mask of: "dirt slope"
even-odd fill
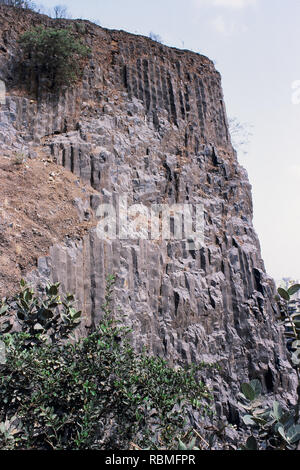
[[[72,238],[81,237],[95,222],[92,215],[88,209],[83,217],[77,208],[79,198],[84,202],[95,192],[92,188],[80,182],[75,175],[40,155],[37,159],[22,161],[20,157],[10,158],[3,156],[0,148],[0,297],[8,296],[17,290],[21,276],[36,265],[38,256],[46,255],[50,246],[63,240],[66,236]]]

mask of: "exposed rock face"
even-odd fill
[[[3,149],[8,149],[20,139],[25,149],[41,144],[54,161],[68,169],[98,191],[89,198],[93,212],[102,203],[118,205],[119,197],[127,193],[128,205],[141,204],[149,208],[154,204],[174,204],[205,205],[205,242],[201,249],[187,250],[185,241],[175,240],[120,239],[105,241],[100,239],[95,226],[84,238],[49,247],[49,256],[38,259],[38,269],[28,274],[28,279],[38,283],[49,279],[61,282],[64,290],[75,292],[86,315],[86,325],[90,326],[99,320],[104,296],[106,275],[113,273],[117,275],[114,303],[128,316],[123,320],[134,328],[133,340],[137,348],[146,345],[156,354],[164,355],[171,361],[202,361],[217,362],[221,367],[220,377],[212,382],[217,399],[217,411],[234,421],[234,395],[240,381],[260,377],[267,392],[282,393],[293,390],[293,372],[288,364],[281,332],[275,322],[274,284],[265,273],[258,240],[253,228],[251,190],[245,170],[238,163],[230,139],[219,74],[210,60],[195,53],[168,48],[149,39],[116,31],[108,31],[87,22],[67,22],[83,33],[92,51],[82,82],[71,90],[63,90],[58,98],[39,92],[37,100],[20,93],[17,78],[12,74],[18,34],[26,28],[39,23],[52,24],[55,20],[24,12],[15,23],[12,10],[0,7],[0,78],[6,81],[8,89],[6,105],[0,109]]]

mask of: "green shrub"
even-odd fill
[[[78,79],[81,75],[83,62],[89,52],[89,48],[80,41],[76,37],[72,31],[67,29],[46,28],[39,26],[21,35],[19,41],[23,53],[24,61],[24,65],[28,65],[30,69],[35,75],[38,80],[42,77],[47,79],[50,87],[55,88],[65,85],[69,85]]]
[[[300,416],[300,315],[299,306],[293,301],[292,297],[299,292],[300,288],[299,284],[292,285],[286,290],[282,288],[278,288],[278,293],[277,300],[281,313],[280,320],[285,329],[285,334],[287,342],[287,348],[290,353],[290,358],[293,366],[297,374],[298,381],[296,415],[296,421],[298,421]]]
[[[194,411],[203,415],[208,411],[209,392],[199,378],[201,366],[175,370],[169,367],[163,359],[144,353],[136,354],[128,341],[129,329],[122,326],[113,317],[110,307],[110,300],[115,280],[111,277],[108,281],[106,298],[101,322],[92,333],[78,341],[66,340],[67,330],[73,331],[79,319],[79,314],[73,304],[73,297],[67,296],[69,303],[59,297],[59,285],[49,286],[43,294],[37,295],[23,283],[22,290],[12,304],[3,300],[0,310],[5,327],[0,337],[6,346],[6,362],[0,366],[0,449],[128,449],[131,442],[144,448],[178,448],[178,439],[183,439],[191,428],[190,415]],[[16,332],[9,324],[13,311],[17,315],[19,326]]]
[[[255,379],[248,383],[242,383],[240,397],[240,407],[247,412],[242,418],[245,425],[251,428],[257,434],[249,436],[243,449],[252,450],[292,450],[296,448],[300,438],[300,426],[296,420],[295,412],[285,409],[279,402],[274,401],[271,406],[265,404],[261,395],[262,391],[262,387],[260,381]]]
[[[274,401],[272,406],[265,405],[261,396],[262,390],[262,386],[258,380],[253,380],[249,383],[242,384],[240,397],[241,399],[240,406],[248,412],[242,418],[245,425],[250,427],[255,431],[256,435],[252,435],[248,438],[244,448],[250,450],[279,450],[289,450],[297,448],[300,438],[300,426],[299,422],[300,408],[300,312],[292,298],[300,289],[300,284],[293,284],[288,289],[278,288],[278,294],[276,298],[281,313],[280,318],[281,325],[284,325],[286,339],[292,365],[296,371],[298,379],[297,398],[297,403],[295,407],[291,409],[284,408],[279,402]]]

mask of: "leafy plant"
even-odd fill
[[[250,427],[256,431],[256,436],[252,435],[247,439],[244,449],[250,450],[271,449],[294,449],[293,445],[300,441],[300,425],[296,423],[294,413],[284,409],[279,402],[274,401],[271,407],[264,405],[261,394],[262,390],[261,382],[255,379],[248,383],[242,383],[240,397],[240,407],[248,412],[242,418],[245,425]]]
[[[16,165],[21,165],[26,162],[26,157],[25,153],[21,152],[18,152],[14,155],[13,160],[13,164]]]
[[[6,434],[0,431],[0,449],[128,449],[133,440],[139,447],[177,449],[178,443],[192,426],[191,413],[195,412],[205,416],[209,411],[210,394],[200,379],[202,365],[185,368],[172,369],[162,358],[152,357],[146,352],[137,354],[130,345],[128,328],[121,325],[111,310],[111,300],[115,283],[113,275],[107,281],[107,292],[101,321],[88,336],[77,341],[68,340],[66,326],[78,324],[79,316],[73,305],[73,297],[68,295],[66,300],[61,300],[57,284],[50,286],[42,293],[38,295],[22,281],[22,292],[11,302],[3,299],[1,308],[3,321],[8,321],[14,310],[19,326],[1,334],[0,339],[5,342],[7,362],[1,365],[0,386],[0,423],[4,424]],[[5,423],[18,420],[17,432],[10,439]]]
[[[37,294],[22,279],[20,292],[9,305],[3,298],[0,310],[0,317],[2,317],[0,324],[0,332],[7,333],[11,330],[13,326],[12,319],[14,314],[21,330],[29,335],[27,343],[38,344],[49,341],[53,344],[68,337],[73,330],[77,327],[81,320],[81,314],[83,313],[75,308],[75,300],[73,295],[69,294],[62,297],[59,294],[59,283],[47,286],[43,291]]]
[[[199,447],[196,447],[196,438],[194,438],[187,444],[184,443],[180,440],[182,439],[179,439],[178,450],[188,451],[191,450],[200,450]]]
[[[5,422],[1,422],[0,425],[0,441],[2,440],[5,444],[5,448],[9,450],[11,450],[17,445],[18,439],[18,435],[22,432],[21,429],[21,424],[19,419],[13,416],[10,420],[6,418]]]
[[[281,313],[281,323],[285,329],[285,335],[287,339],[287,346],[291,353],[291,360],[297,373],[298,381],[298,397],[296,411],[296,420],[298,423],[300,412],[300,314],[299,307],[295,306],[292,298],[300,289],[300,284],[295,284],[286,289],[279,287],[277,299]]]
[[[89,48],[78,39],[70,29],[61,29],[39,26],[23,34],[19,40],[23,54],[23,66],[27,65],[38,81],[42,77],[47,78],[50,88],[56,88],[65,85],[69,85],[76,81],[81,75],[83,62],[89,52]]]

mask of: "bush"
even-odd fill
[[[297,445],[300,440],[300,426],[297,422],[297,417],[294,411],[286,409],[278,402],[274,401],[271,406],[265,404],[261,395],[262,389],[261,383],[256,379],[248,383],[242,383],[240,397],[240,407],[247,412],[242,418],[245,425],[250,427],[256,434],[249,437],[244,447],[247,450],[293,450],[297,448]]]
[[[300,291],[300,284],[290,285],[288,289],[278,288],[278,294],[276,297],[280,311],[280,323],[285,329],[285,334],[287,342],[287,348],[290,354],[291,363],[296,371],[298,380],[297,395],[297,401],[296,406],[291,409],[276,401],[272,402],[272,406],[265,404],[261,396],[262,388],[261,384],[257,379],[253,380],[249,383],[242,384],[240,398],[241,398],[240,407],[248,412],[242,418],[245,425],[250,426],[255,434],[248,438],[244,448],[250,450],[292,450],[296,449],[300,441],[300,426],[299,422],[300,412],[300,312],[296,302],[291,298]]]
[[[69,14],[66,6],[62,5],[56,5],[53,9],[53,15],[55,19],[65,19],[70,18],[70,14]]]
[[[277,300],[281,314],[280,320],[285,330],[286,342],[287,348],[290,354],[290,358],[293,366],[297,374],[298,384],[296,414],[296,421],[298,421],[300,417],[300,314],[299,307],[292,297],[299,292],[300,288],[299,284],[292,285],[286,290],[282,288],[278,288],[278,293]]]
[[[38,81],[42,76],[48,80],[50,88],[55,88],[65,85],[69,85],[74,82],[81,76],[83,61],[87,56],[90,50],[81,41],[77,39],[72,31],[68,29],[45,28],[40,25],[22,35],[19,40],[23,51],[24,63],[28,65],[30,69],[35,75]]]
[[[113,317],[110,304],[114,281],[112,277],[108,280],[106,301],[101,322],[89,336],[78,341],[66,340],[67,331],[74,331],[80,315],[74,307],[72,296],[67,296],[68,303],[61,299],[58,291],[59,285],[49,286],[43,294],[37,295],[23,283],[22,291],[12,303],[3,300],[0,310],[3,319],[2,338],[6,346],[6,363],[1,365],[0,392],[0,449],[128,449],[132,440],[137,447],[177,449],[179,440],[191,428],[190,413],[206,414],[210,395],[199,377],[201,366],[175,370],[169,367],[164,360],[144,353],[136,354],[128,342],[128,328],[122,327]],[[17,315],[19,326],[14,332],[10,318],[13,311]]]

